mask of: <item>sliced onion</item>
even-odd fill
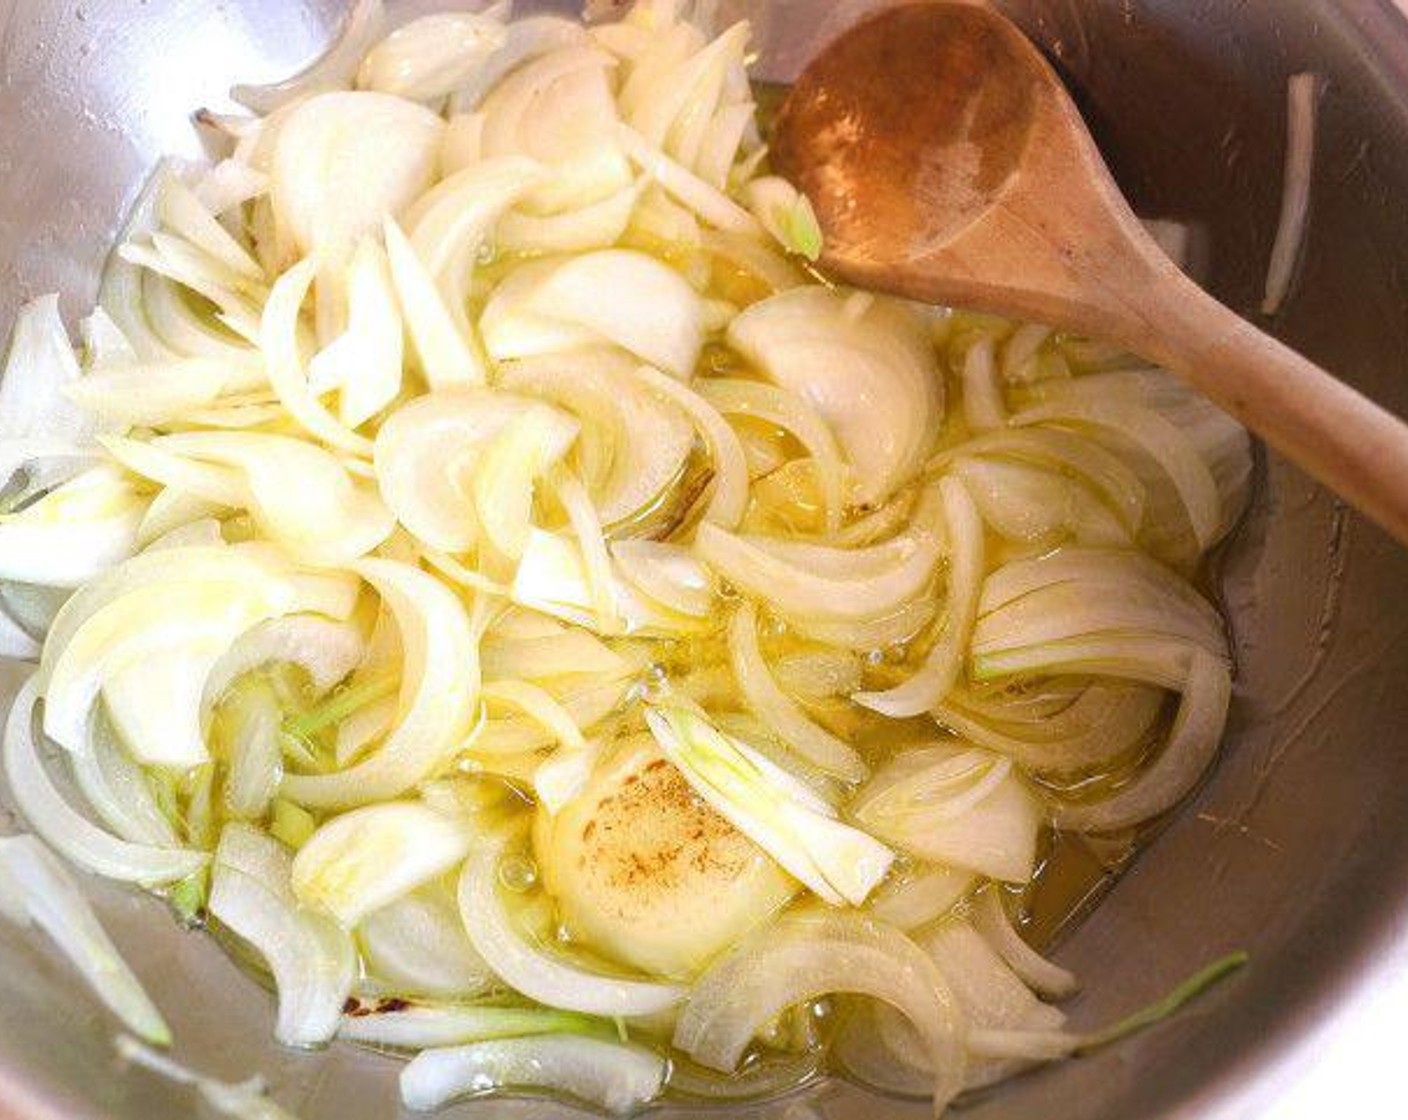
[[[600,1021],[576,1013],[528,1007],[469,1006],[457,1004],[413,1004],[402,1009],[383,1011],[374,1007],[364,1008],[344,1016],[339,1038],[412,1050],[456,1046],[507,1038],[537,1037],[557,1033],[586,1033],[602,1029]]]
[[[714,407],[692,390],[652,368],[640,366],[635,375],[647,388],[676,405],[689,416],[701,433],[709,449],[715,474],[711,496],[703,515],[704,521],[728,529],[736,527],[746,511],[748,480],[747,463],[742,446],[736,434]]]
[[[231,93],[232,98],[255,112],[267,113],[309,93],[328,88],[346,88],[350,86],[360,61],[380,32],[384,17],[382,0],[358,0],[349,12],[330,48],[316,61],[302,72],[278,83],[260,86],[236,86]]]
[[[435,772],[463,740],[474,721],[480,682],[476,637],[460,599],[435,577],[396,561],[365,558],[352,568],[380,592],[385,603],[395,616],[405,654],[402,691],[402,717],[373,755],[343,771],[325,775],[286,775],[281,790],[283,796],[303,805],[320,808],[344,808],[396,797]]]
[[[348,252],[361,236],[375,233],[385,218],[399,214],[429,186],[436,172],[444,123],[436,114],[412,102],[380,93],[359,91],[319,93],[293,107],[279,127],[271,156],[271,197],[276,218],[302,252],[321,251],[335,259]]]
[[[465,308],[470,278],[493,228],[503,213],[545,176],[539,163],[515,156],[483,159],[443,180],[418,199],[406,216],[408,237],[418,259],[435,281],[445,305],[466,339],[470,338],[470,326]]]
[[[853,701],[892,718],[914,717],[932,709],[951,691],[960,675],[978,610],[985,560],[984,530],[981,517],[966,487],[956,478],[946,477],[938,483],[944,513],[949,551],[948,595],[941,632],[926,655],[923,667],[903,683],[883,692],[857,693]]]
[[[545,217],[513,210],[503,216],[496,227],[495,242],[501,251],[511,253],[559,253],[582,252],[610,247],[620,240],[626,230],[644,185],[635,182],[598,201]]]
[[[77,786],[85,801],[110,829],[129,842],[160,848],[177,848],[181,846],[171,823],[159,807],[144,770],[132,759],[119,741],[106,716],[100,712],[93,719],[90,731],[91,754],[69,753],[69,759]]]
[[[927,956],[898,931],[855,913],[809,912],[793,915],[757,931],[704,973],[695,986],[675,1028],[674,1044],[706,1067],[732,1072],[761,1027],[785,1009],[834,993],[851,993],[878,999],[899,1009],[922,1035],[933,1074],[934,1110],[942,1109],[961,1087],[964,1063],[961,1014],[945,980]]]
[[[516,561],[522,556],[532,525],[532,515],[536,484],[567,452],[578,435],[579,424],[567,414],[535,401],[503,427],[485,448],[469,481],[475,504],[475,515],[486,542],[504,557]]]
[[[862,789],[850,810],[856,821],[874,834],[924,860],[965,868],[1000,880],[1023,883],[1029,880],[1035,866],[1037,838],[1043,820],[1040,805],[1007,760],[979,749],[948,745],[906,751],[889,760]]]
[[[498,361],[534,356],[601,342],[613,343],[681,379],[691,376],[702,344],[702,303],[694,291],[678,273],[652,256],[631,250],[609,249],[570,257],[531,262],[518,266],[490,297],[479,323],[488,352]]]
[[[205,699],[211,703],[242,675],[269,663],[294,663],[307,673],[316,692],[322,694],[347,676],[363,658],[367,648],[359,630],[352,625],[310,615],[290,615],[260,624],[241,636],[215,665],[205,684]]]
[[[789,873],[831,906],[860,905],[886,874],[895,856],[886,846],[867,833],[838,820],[835,808],[804,782],[737,737],[725,734],[701,713],[681,707],[658,706],[647,709],[646,720],[661,749],[699,795]]]
[[[189,432],[162,437],[155,444],[161,449],[241,471],[249,490],[247,504],[262,532],[300,561],[311,564],[337,566],[375,549],[391,532],[396,520],[374,489],[355,481],[344,465],[328,451],[301,440],[262,433]]]
[[[1223,514],[1217,484],[1209,468],[1179,429],[1153,411],[1135,406],[1077,401],[1041,405],[1017,414],[1011,421],[1019,425],[1060,422],[1107,428],[1132,441],[1148,453],[1168,475],[1181,499],[1200,547],[1205,549],[1215,542]]]
[[[233,725],[228,750],[228,767],[221,795],[224,807],[233,819],[259,821],[268,813],[283,776],[283,754],[279,736],[282,713],[271,688],[254,687],[241,690],[228,701],[224,715]]]
[[[368,455],[372,449],[370,441],[347,428],[312,395],[308,385],[299,345],[299,314],[317,269],[317,261],[310,257],[287,271],[275,284],[265,305],[260,328],[260,343],[265,356],[270,382],[282,405],[299,425],[324,442],[355,455]]]
[[[301,904],[330,914],[345,927],[355,926],[365,915],[400,898],[457,865],[469,850],[473,835],[465,821],[452,818],[416,801],[393,801],[371,805],[336,816],[319,827],[299,851],[292,864],[291,887]]]
[[[155,207],[155,215],[165,228],[178,235],[234,271],[256,281],[263,281],[263,271],[242,245],[226,230],[178,175],[165,171],[158,173],[160,177]]]
[[[717,188],[698,176],[640,135],[635,129],[623,124],[619,127],[618,134],[622,148],[631,161],[692,213],[717,230],[758,238],[764,235],[762,227],[752,215]]]
[[[1276,234],[1269,263],[1261,311],[1267,315],[1277,315],[1290,292],[1296,267],[1302,254],[1306,238],[1314,173],[1318,100],[1321,87],[1321,77],[1311,71],[1294,74],[1289,80],[1287,92],[1287,139],[1282,199]]]
[[[460,914],[449,892],[435,885],[419,889],[365,916],[357,931],[371,982],[378,988],[406,996],[469,998],[490,988],[495,980],[469,941]],[[348,1037],[345,1020],[342,1035]]]
[[[500,637],[492,630],[481,648],[481,658],[485,680],[523,679],[537,680],[575,673],[599,673],[622,675],[630,671],[631,663],[588,632],[551,623],[554,629],[541,635],[520,637]]]
[[[829,426],[806,401],[792,393],[767,384],[739,379],[714,379],[698,383],[698,393],[722,414],[748,416],[787,430],[802,444],[814,462],[826,507],[826,529],[829,534],[839,529],[843,512],[845,468],[839,447]]]
[[[1191,656],[1182,702],[1163,751],[1134,781],[1109,798],[1085,804],[1060,807],[1056,818],[1059,826],[1089,832],[1108,832],[1147,820],[1169,809],[1188,793],[1213,760],[1225,726],[1232,688],[1229,670],[1223,659],[1196,648]]]
[[[348,329],[309,362],[309,386],[336,388],[340,391],[339,410],[341,422],[349,429],[356,429],[391,403],[401,391],[403,368],[403,321],[387,255],[370,237],[364,237],[353,252],[346,276]]]
[[[1047,998],[1062,999],[1074,994],[1078,986],[1074,974],[1050,962],[1030,947],[1013,926],[997,889],[990,889],[980,893],[972,915],[973,926],[1025,984]]]
[[[457,113],[469,112],[479,107],[483,99],[505,75],[527,62],[551,51],[582,43],[587,39],[583,28],[576,21],[553,16],[536,16],[511,21],[506,27],[506,40],[502,48],[491,56],[473,75],[469,76],[451,96],[451,109]]]
[[[735,679],[750,710],[787,745],[821,770],[849,781],[860,781],[868,775],[868,768],[851,746],[814,722],[778,687],[759,649],[757,633],[758,621],[756,607],[746,603],[734,613],[728,633],[729,654]]]
[[[925,926],[949,913],[972,892],[979,879],[968,870],[936,864],[923,864],[893,874],[872,896],[866,907],[873,916],[903,932],[909,933]]]
[[[466,387],[430,393],[397,410],[386,420],[377,436],[374,461],[382,495],[403,525],[414,535],[438,551],[457,555],[471,549],[479,538],[479,523],[473,505],[473,481],[486,446],[513,421],[538,405],[526,398],[488,390]]]
[[[630,185],[632,175],[616,134],[617,114],[607,73],[615,61],[591,45],[563,47],[536,58],[508,76],[484,99],[483,151],[488,156],[523,155],[551,167],[551,176],[532,190],[524,200],[526,209],[544,215],[596,202]]]
[[[419,1112],[436,1109],[456,1098],[494,1088],[516,1087],[555,1090],[585,1101],[615,1115],[628,1115],[655,1098],[663,1086],[667,1069],[664,1059],[640,1046],[572,1035],[548,1035],[476,1043],[461,1047],[425,1050],[402,1071],[400,1085],[404,1105]]]
[[[432,102],[447,95],[475,75],[505,43],[509,35],[503,21],[504,5],[499,5],[486,11],[433,13],[400,26],[366,53],[357,72],[357,86],[414,100]]]
[[[944,410],[943,383],[923,322],[902,303],[874,297],[858,315],[843,295],[811,284],[784,292],[749,307],[728,326],[729,343],[771,380],[807,400],[830,425],[856,472],[861,503],[877,503],[912,478],[932,451]]]
[[[847,555],[839,550],[813,550],[794,561],[776,556],[772,539],[736,536],[707,523],[700,526],[695,545],[696,554],[740,590],[769,604],[789,619],[810,625],[815,621],[857,622],[886,615],[921,593],[931,578],[939,553],[937,541],[929,534],[911,535]],[[847,563],[839,574],[817,574],[816,561],[831,558]]]
[[[210,858],[203,852],[133,843],[120,839],[92,824],[67,804],[54,785],[39,756],[32,725],[37,695],[36,679],[31,677],[18,693],[5,726],[4,759],[7,782],[17,806],[41,838],[71,862],[104,877],[153,886],[180,881],[200,870]]]
[[[606,1016],[651,1015],[677,1005],[684,997],[684,990],[675,985],[590,973],[553,956],[523,938],[498,892],[499,865],[509,846],[506,837],[493,833],[468,857],[459,881],[459,905],[469,936],[479,954],[502,981],[528,997],[550,1007]]]
[[[671,609],[692,617],[707,618],[711,613],[717,601],[717,588],[709,570],[683,546],[648,540],[620,540],[611,544],[611,553],[625,578],[647,596]]]
[[[223,828],[214,861],[208,908],[212,916],[259,951],[274,978],[278,994],[278,1018],[274,1034],[285,1046],[312,1047],[326,1043],[336,1034],[343,1006],[355,980],[356,953],[348,935],[327,917],[300,908],[290,886],[291,857],[281,844],[248,825],[229,823]]]
[[[105,1005],[132,1031],[150,1043],[168,1046],[172,1038],[169,1027],[103,928],[67,868],[31,835],[0,836],[0,915],[10,916],[21,925],[35,924],[48,935]]]
[[[962,371],[964,419],[972,433],[983,433],[1004,428],[1006,423],[1006,409],[996,369],[993,337],[985,334],[968,348]]]
[[[91,469],[69,480],[17,513],[0,515],[0,579],[59,587],[78,587],[94,579],[133,554],[137,546],[137,532],[150,499],[125,475],[108,465]]]
[[[1027,715],[1020,706],[1021,697],[1005,705],[1000,696],[990,700],[965,689],[958,689],[932,711],[937,721],[980,746],[1012,757],[1018,764],[1040,773],[1073,774],[1088,770],[1131,751],[1144,740],[1153,727],[1163,703],[1164,694],[1160,689],[1126,681],[1078,681],[1076,691],[1057,691],[1049,703]]]

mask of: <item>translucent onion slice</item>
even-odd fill
[[[779,688],[759,648],[757,632],[758,622],[756,607],[750,603],[742,606],[734,613],[728,632],[729,656],[735,678],[750,711],[788,746],[823,771],[849,781],[862,781],[868,775],[868,768],[851,746],[811,720],[799,706]]]
[[[87,413],[108,427],[124,430],[134,425],[159,426],[179,419],[189,411],[211,404],[225,390],[231,379],[232,370],[229,361],[213,358],[186,358],[175,362],[158,364],[128,364],[117,368],[96,370],[66,388],[67,395]]]
[[[1054,999],[1064,999],[1074,994],[1078,986],[1074,974],[1052,963],[1031,948],[1014,927],[1003,904],[1001,894],[996,888],[980,892],[972,917],[973,926],[1021,980],[1040,995]]]
[[[748,474],[746,457],[737,435],[715,408],[697,393],[651,367],[640,367],[634,374],[647,388],[679,407],[697,427],[707,444],[715,473],[709,502],[703,514],[704,521],[728,529],[736,527],[742,519],[747,506]]]
[[[533,254],[582,252],[606,248],[616,244],[625,233],[644,185],[635,182],[598,201],[545,217],[513,210],[503,215],[495,229],[495,243],[502,252]]]
[[[1012,424],[1027,425],[1060,422],[1108,429],[1135,443],[1149,454],[1167,474],[1181,499],[1199,545],[1204,550],[1214,544],[1223,518],[1221,501],[1216,482],[1209,468],[1183,433],[1169,421],[1150,409],[1111,403],[1071,401],[1042,405],[1023,411],[1012,418]]]
[[[504,23],[504,5],[498,5],[483,12],[436,12],[400,26],[365,54],[357,74],[358,88],[374,90],[417,101],[432,102],[449,94],[476,74],[507,41],[508,33]]]
[[[585,42],[586,34],[578,21],[552,16],[532,16],[508,22],[504,46],[489,58],[452,93],[450,103],[453,112],[466,113],[477,109],[485,97],[503,77],[526,62],[552,51]]]
[[[456,555],[470,550],[479,538],[479,522],[473,504],[473,481],[486,447],[504,429],[534,407],[542,407],[528,398],[490,390],[466,387],[430,393],[394,411],[377,434],[374,461],[381,493],[402,524],[414,535],[438,551]]]
[[[739,739],[725,734],[700,714],[683,707],[658,707],[649,708],[645,718],[659,745],[699,795],[792,875],[828,904],[859,906],[887,873],[894,857],[892,851],[868,834],[838,820],[835,810],[802,782]]]
[[[791,433],[804,447],[814,462],[826,508],[826,532],[833,533],[839,529],[843,511],[845,480],[845,468],[840,449],[829,426],[808,403],[796,395],[777,387],[754,381],[722,378],[699,382],[699,394],[724,415],[743,415],[780,427]]]
[[[402,1071],[400,1083],[404,1106],[420,1112],[437,1109],[455,1098],[495,1088],[531,1088],[564,1093],[616,1115],[629,1115],[655,1098],[663,1087],[667,1069],[664,1059],[644,1047],[589,1037],[560,1034],[482,1042],[454,1048],[424,1050]]]
[[[138,529],[151,499],[128,476],[108,465],[90,469],[57,487],[19,512],[0,515],[0,579],[59,587],[79,587],[134,554]]]
[[[111,830],[131,843],[176,849],[181,846],[171,822],[160,809],[145,771],[130,757],[104,714],[100,713],[94,716],[90,729],[91,753],[69,753],[69,759],[76,783],[87,804]]]
[[[876,918],[906,933],[917,930],[948,914],[973,891],[980,880],[968,870],[936,864],[920,864],[894,873],[872,896],[867,905],[868,911]]]
[[[683,546],[648,540],[622,540],[611,543],[611,553],[624,577],[648,597],[679,613],[700,618],[708,618],[716,603],[718,591],[712,573]]]
[[[350,251],[360,237],[375,233],[388,215],[398,215],[428,188],[437,170],[444,122],[438,115],[410,101],[380,93],[359,91],[316,94],[292,108],[279,127],[270,158],[270,193],[276,218],[302,252],[322,251],[333,259]]]
[[[656,182],[690,212],[717,230],[755,238],[764,236],[764,229],[751,214],[722,191],[701,178],[646,139],[633,128],[623,124],[619,128],[618,135],[622,149],[643,174]]]
[[[68,805],[54,785],[38,753],[33,730],[34,709],[38,699],[36,681],[32,676],[18,692],[5,726],[4,757],[6,779],[17,806],[40,837],[72,863],[105,877],[152,886],[177,882],[199,871],[210,859],[205,853],[129,842],[100,829]]]
[[[492,294],[479,322],[486,347],[497,362],[549,353],[600,342],[615,344],[682,380],[691,376],[703,341],[702,302],[680,273],[647,254],[625,249],[609,249],[575,256],[531,262],[518,266]]]
[[[407,234],[417,257],[436,282],[444,303],[467,340],[471,337],[465,305],[469,295],[468,284],[494,226],[507,209],[545,176],[541,164],[514,155],[480,160],[442,180],[417,200],[406,216]]]
[[[583,425],[572,459],[591,490],[602,522],[608,526],[628,521],[654,506],[681,476],[694,445],[694,433],[686,415],[670,401],[643,388],[633,375],[638,364],[627,354],[615,349],[594,348],[507,363],[499,370],[503,387],[545,399],[573,413]]]
[[[292,864],[291,888],[303,905],[328,913],[349,929],[370,913],[407,894],[457,865],[469,850],[474,835],[465,820],[453,818],[415,801],[394,801],[371,805],[336,816],[321,825],[300,849]]]
[[[1110,797],[1098,801],[1061,807],[1056,814],[1060,827],[1090,832],[1109,832],[1147,820],[1171,808],[1189,792],[1214,759],[1225,725],[1232,692],[1231,676],[1225,660],[1196,648],[1191,654],[1187,680],[1179,710],[1162,753],[1134,781]]]
[[[169,1027],[103,928],[68,870],[33,835],[0,836],[0,916],[7,916],[21,926],[36,925],[47,934],[101,1000],[127,1028],[149,1042],[167,1046],[172,1038]]]
[[[304,441],[261,433],[188,432],[162,437],[155,444],[161,449],[241,471],[248,488],[247,504],[261,531],[301,562],[317,565],[338,566],[367,553],[385,540],[395,526],[394,513],[383,504],[375,488],[357,481],[331,452]]]
[[[306,672],[316,693],[322,694],[343,679],[361,662],[367,649],[359,628],[349,624],[311,615],[290,615],[260,624],[241,636],[215,665],[205,684],[205,700],[212,703],[242,675],[268,663],[295,663]]]
[[[532,60],[499,83],[481,103],[485,120],[482,137],[485,156],[523,155],[551,167],[552,175],[529,192],[524,201],[531,213],[550,214],[596,202],[630,185],[633,177],[616,135],[617,115],[608,74],[615,60],[591,45],[564,46]]]
[[[310,257],[286,271],[274,285],[265,304],[259,331],[260,344],[265,357],[270,383],[283,406],[298,424],[320,440],[349,453],[365,456],[371,452],[371,442],[344,426],[309,390],[300,347],[299,318],[301,308],[318,268],[317,259]]]
[[[854,302],[857,298],[810,285],[783,292],[748,308],[728,326],[727,340],[745,359],[779,385],[803,397],[829,423],[855,471],[862,504],[878,503],[912,478],[933,450],[944,410],[943,385],[932,346],[922,321],[905,304],[866,295],[863,304]]]
[[[935,1112],[942,1110],[961,1087],[964,1069],[963,1018],[947,983],[928,956],[897,930],[856,913],[813,911],[791,915],[753,934],[708,970],[696,984],[678,1022],[673,1043],[703,1065],[725,1072],[734,1070],[758,1030],[786,1009],[830,994],[847,993],[875,998],[900,1010],[920,1034],[933,1073],[932,1086]]]
[[[622,675],[631,671],[631,663],[588,632],[580,629],[563,627],[548,620],[553,629],[540,635],[517,637],[500,637],[492,629],[481,647],[481,660],[485,680],[523,679],[538,680],[574,673],[598,673]]]
[[[401,390],[403,367],[403,321],[387,255],[370,237],[364,237],[353,252],[346,279],[347,297],[347,330],[313,358],[309,365],[309,384],[320,390],[326,387],[339,389],[339,416],[346,428],[356,429],[391,403]]]
[[[359,62],[380,34],[384,18],[382,0],[358,0],[349,12],[330,48],[310,66],[300,73],[277,83],[258,86],[241,85],[234,88],[231,95],[234,100],[258,113],[269,113],[283,105],[318,90],[348,88],[357,72]]]
[[[501,555],[516,562],[521,557],[533,524],[532,515],[536,484],[567,454],[579,431],[579,424],[565,413],[535,401],[501,429],[486,446],[469,481],[475,504],[475,515],[485,541]]]
[[[838,550],[813,550],[795,562],[775,555],[771,539],[736,536],[706,522],[700,526],[695,544],[696,555],[740,590],[770,605],[787,618],[852,623],[888,615],[919,595],[928,584],[939,558],[939,544],[930,533],[913,534],[845,556]],[[840,575],[816,574],[816,559],[833,558],[847,562]]]
[[[1037,840],[1043,815],[1040,805],[1005,758],[959,744],[909,750],[890,759],[861,790],[850,810],[858,824],[922,860],[969,869],[1002,881],[1026,883],[1035,865]]]
[[[510,845],[507,836],[492,833],[469,855],[459,881],[459,905],[469,936],[479,954],[502,981],[537,1002],[560,1009],[607,1016],[650,1015],[676,1006],[686,993],[679,986],[587,972],[528,942],[517,928],[499,890],[499,866]]]
[[[16,315],[0,385],[0,487],[7,483],[16,470],[32,462],[31,449],[44,448],[42,456],[78,458],[93,429],[92,421],[67,395],[67,390],[80,382],[81,372],[59,313],[58,297],[52,294],[25,304]]]
[[[161,171],[155,206],[155,215],[164,226],[233,270],[256,281],[263,281],[262,269],[239,241],[235,239],[178,176],[168,171]]]
[[[282,796],[312,808],[345,808],[396,797],[434,773],[464,739],[474,721],[480,684],[476,636],[464,607],[452,591],[433,576],[396,561],[365,558],[351,567],[377,590],[395,617],[405,652],[402,692],[402,715],[382,745],[372,755],[345,770],[325,775],[287,774],[281,788]]]
[[[944,477],[938,484],[944,515],[949,553],[947,600],[940,631],[918,671],[901,684],[883,692],[856,693],[853,701],[892,718],[909,718],[930,711],[948,695],[960,676],[978,610],[985,560],[984,525],[967,487],[955,477]]]
[[[969,347],[962,370],[963,401],[964,417],[971,432],[979,434],[1002,429],[1006,426],[1006,408],[995,364],[994,342],[991,335],[984,335]]]
[[[1017,562],[1005,576],[1002,568],[985,583],[979,621],[973,631],[972,656],[991,667],[992,658],[1088,638],[1109,639],[1118,637],[1181,641],[1226,658],[1227,648],[1222,620],[1211,606],[1181,580],[1141,554],[1062,549],[1046,558]]]
[[[440,886],[434,885],[419,889],[365,916],[357,931],[371,987],[404,996],[420,996],[468,999],[492,987],[494,978],[469,941],[453,896]],[[339,1034],[348,1037],[346,1019]]]
[[[1152,729],[1162,707],[1165,694],[1159,689],[1126,681],[1095,680],[1079,683],[1078,691],[1056,699],[1056,705],[1027,716],[1013,704],[1003,704],[1001,695],[990,700],[965,689],[959,688],[933,710],[934,718],[942,725],[981,746],[1013,758],[1020,765],[1039,773],[1072,774],[1083,772],[1135,749]]]
[[[344,1039],[415,1050],[463,1045],[505,1038],[535,1037],[559,1033],[602,1033],[603,1021],[575,1013],[532,1007],[467,1006],[462,1004],[417,1004],[391,1012],[368,1007],[346,1015],[338,1036]]]
[[[247,825],[232,822],[223,828],[215,855],[209,901],[210,914],[260,953],[272,974],[278,994],[277,1040],[288,1046],[313,1047],[328,1042],[337,1032],[343,1007],[355,980],[356,952],[348,935],[329,918],[301,908],[290,887],[291,857],[279,842]]]

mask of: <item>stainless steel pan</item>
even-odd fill
[[[1240,674],[1232,735],[1216,777],[1057,953],[1087,981],[1074,1014],[1092,1023],[1146,1000],[1212,956],[1239,946],[1252,951],[1252,966],[1178,1019],[1109,1052],[1027,1076],[980,1097],[962,1113],[971,1120],[1257,1117],[1325,1082],[1377,1102],[1366,1114],[1389,1116],[1401,1107],[1392,1065],[1361,1072],[1365,1038],[1408,1025],[1408,555],[1273,457],[1249,522],[1225,559],[1225,596],[1236,626]],[[1196,221],[1205,228],[1209,286],[1237,309],[1255,308],[1274,230],[1280,188],[1286,76],[1310,68],[1327,76],[1311,238],[1296,294],[1273,327],[1282,337],[1400,413],[1408,412],[1408,24],[1388,0],[1016,0],[1004,6],[1044,45],[1071,81],[1121,182],[1144,214]],[[70,314],[88,306],[111,232],[159,153],[198,151],[187,115],[194,105],[221,105],[230,83],[282,76],[316,53],[342,12],[337,0],[0,0],[0,323],[24,297],[59,288]],[[159,905],[94,883],[102,915],[172,1021],[184,1058],[236,1078],[260,1069],[304,1120],[397,1116],[393,1062],[340,1045],[319,1056],[282,1053],[268,1040],[272,1001],[205,939],[179,933]],[[189,1096],[116,1065],[109,1022],[51,956],[0,927],[0,1115],[15,1120],[148,1120],[189,1114]],[[788,78],[826,36],[871,5],[863,0],[724,1],[756,20],[766,77]],[[746,1116],[919,1118],[925,1110],[831,1086]],[[454,1115],[539,1118],[569,1113],[537,1102],[466,1104]],[[16,672],[2,668],[0,697],[7,705]]]

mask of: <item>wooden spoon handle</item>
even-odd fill
[[[1132,342],[1138,350],[1183,377],[1309,474],[1364,513],[1404,544],[1408,544],[1408,424],[1235,314],[1181,274],[1169,271],[1144,291]]]

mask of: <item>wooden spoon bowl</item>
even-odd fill
[[[887,8],[840,36],[807,67],[782,106],[771,143],[774,165],[812,198],[825,235],[824,271],[846,282],[915,299],[1032,319],[1118,343],[1180,375],[1317,478],[1408,544],[1408,426],[1233,313],[1192,283],[1154,243],[1121,194],[1060,80],[1022,32],[992,9],[947,0]]]

